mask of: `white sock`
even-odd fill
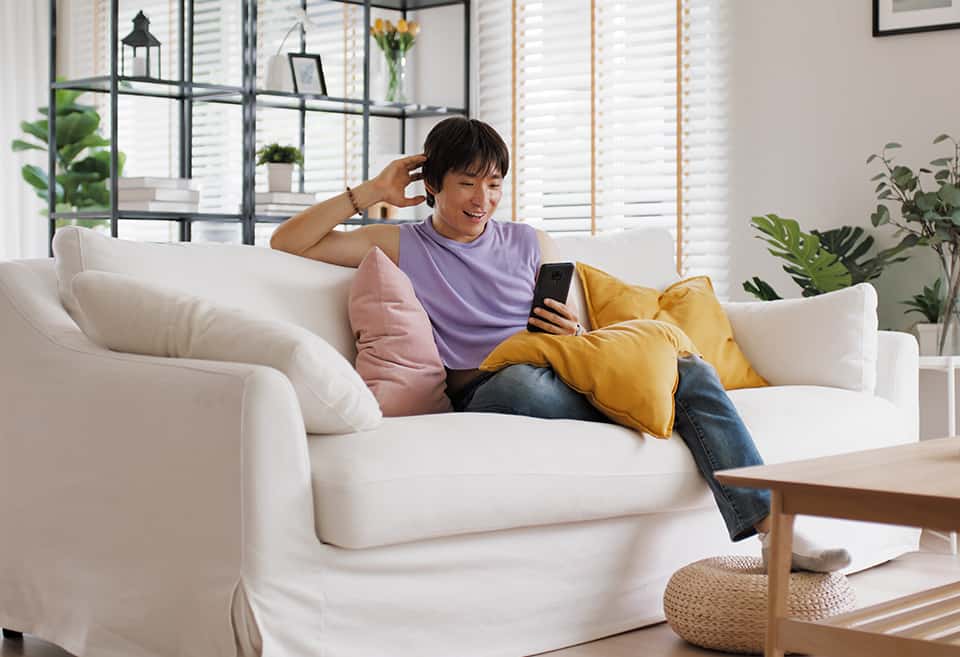
[[[791,571],[801,570],[827,573],[837,571],[849,565],[851,561],[851,556],[845,548],[825,548],[817,544],[809,538],[800,533],[794,532],[791,557]],[[761,539],[763,560],[766,567],[768,563],[770,548],[770,534],[760,532],[757,536]]]

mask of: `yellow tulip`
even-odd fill
[[[400,19],[398,25],[398,31],[401,33],[406,33],[408,30],[408,24],[406,20],[404,19]]]
[[[376,32],[382,32],[384,27],[383,19],[379,18],[377,18],[374,25]]]
[[[418,23],[412,20],[408,25],[408,29],[411,36],[415,36],[418,34],[420,27]]]
[[[390,20],[386,20],[386,31],[390,33],[392,33],[396,31],[396,27],[392,24]]]

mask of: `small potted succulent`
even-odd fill
[[[298,164],[303,167],[303,159],[302,152],[295,146],[284,146],[277,143],[270,143],[257,151],[257,165],[266,165],[268,172],[268,191],[273,192],[290,192],[292,187],[293,164]]]
[[[908,300],[900,302],[910,308],[903,312],[907,314],[915,312],[921,315],[925,321],[920,321],[913,325],[913,329],[918,339],[920,355],[938,355],[937,339],[943,329],[941,322],[945,297],[945,292],[942,288],[942,279],[938,278],[931,286],[924,286],[921,294],[915,295]],[[956,347],[956,337],[951,330],[951,334],[947,336],[946,345],[952,349]]]

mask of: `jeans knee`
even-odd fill
[[[712,365],[700,357],[696,356],[689,356],[678,359],[678,368],[681,385],[691,385],[699,387],[707,385],[721,385],[718,373]]]
[[[509,366],[498,373],[495,377],[498,386],[516,393],[521,394],[536,389],[539,385],[544,374],[550,370],[527,364],[515,364]]]
[[[513,412],[519,414],[527,414],[527,402],[537,394],[538,384],[545,370],[528,364],[516,364],[507,367],[497,373],[478,389],[470,405],[476,407],[495,409],[495,412]]]

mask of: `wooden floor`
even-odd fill
[[[921,545],[921,551],[905,555],[891,562],[850,577],[851,582],[856,590],[858,606],[867,606],[888,599],[960,580],[960,559],[947,553],[946,541],[925,532]],[[551,657],[635,657],[640,654],[649,657],[699,657],[722,654],[697,648],[677,638],[666,624],[657,625],[597,641],[545,654]],[[52,645],[28,636],[22,641],[0,640],[0,657],[72,657],[67,653]]]

